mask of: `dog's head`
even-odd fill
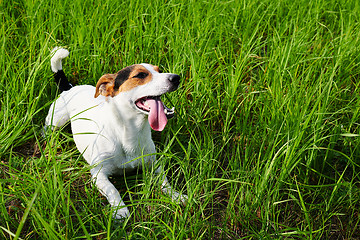
[[[126,67],[115,74],[104,74],[99,80],[96,86],[95,98],[101,95],[108,97],[115,97],[121,93],[128,95],[129,103],[140,113],[148,115],[148,118],[151,128],[157,131],[162,131],[167,123],[167,119],[173,117],[175,111],[166,107],[161,100],[161,95],[175,90],[178,88],[180,81],[180,76],[172,73],[161,73],[159,67],[148,64],[137,64]]]

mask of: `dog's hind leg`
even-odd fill
[[[45,132],[48,127],[51,126],[51,128],[55,128],[54,127],[58,128],[64,126],[70,119],[70,118],[66,105],[65,101],[61,95],[50,107],[48,114],[45,120],[45,124],[44,128]]]

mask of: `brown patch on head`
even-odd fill
[[[144,66],[140,65],[132,65],[132,68],[130,73],[129,74],[128,79],[121,84],[118,89],[118,92],[122,92],[129,91],[134,88],[138,86],[143,85],[151,81],[152,79],[152,74]]]
[[[95,98],[96,98],[100,95],[107,96],[105,97],[111,96],[112,98],[115,94],[115,92],[114,90],[116,74],[104,74],[99,80],[96,86]]]
[[[108,97],[109,96],[114,97],[120,92],[130,91],[132,89],[138,86],[146,84],[152,80],[152,76],[151,72],[142,65],[138,64],[139,65],[132,65],[125,68],[121,70],[115,74],[106,74],[101,77],[98,82],[96,86],[95,98],[101,95]],[[157,71],[160,69],[156,66],[153,66],[154,70]]]

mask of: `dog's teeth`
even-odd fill
[[[168,111],[165,107],[164,112],[166,114],[168,114]]]
[[[175,111],[175,107],[173,107],[172,106],[171,111]]]

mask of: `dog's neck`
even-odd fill
[[[137,111],[134,111],[133,106],[125,99],[120,96],[117,96],[107,101],[108,106],[114,111],[110,111],[115,115],[116,122],[110,123],[115,125],[114,126],[113,130],[122,135],[120,139],[123,141],[124,148],[126,144],[128,146],[127,148],[136,148],[143,144],[150,139],[151,141],[151,129],[148,120],[147,116]]]

